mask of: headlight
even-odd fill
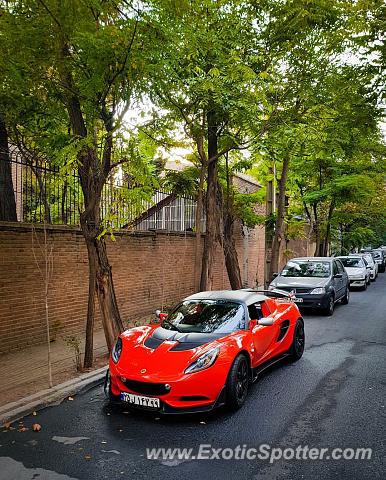
[[[212,365],[213,365],[218,356],[219,352],[219,347],[217,347],[210,350],[202,355],[189,366],[185,371],[185,373],[191,373],[203,370],[210,367]]]
[[[122,343],[122,339],[119,337],[116,342],[114,346],[111,354],[113,362],[116,363],[119,361],[122,352],[122,348],[123,344]]]
[[[325,293],[325,289],[321,287],[317,288],[315,288],[309,293],[312,294],[323,294]]]

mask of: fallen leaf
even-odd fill
[[[32,426],[32,430],[36,432],[39,432],[42,428],[40,424],[36,423],[35,422]]]
[[[205,425],[206,423],[207,422],[201,421],[200,420],[200,424]]]
[[[91,460],[91,456],[90,455],[86,455],[83,457],[87,460]]]
[[[22,426],[20,426],[18,430],[18,432],[24,432],[30,430],[26,427]]]
[[[4,428],[6,429],[10,429],[12,424],[10,423],[12,422],[5,422],[3,425]]]
[[[35,411],[33,411],[32,415],[35,416],[37,415],[37,412]]]
[[[69,396],[68,399],[68,401],[72,401],[75,399],[73,397]]]

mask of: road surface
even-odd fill
[[[101,387],[25,418],[22,425],[30,429],[21,433],[16,430],[0,432],[0,480],[48,479],[52,480],[85,479],[164,479],[172,480],[285,479],[386,479],[386,274],[381,274],[366,292],[352,292],[349,306],[337,305],[333,318],[305,312],[306,350],[302,359],[294,364],[284,363],[268,371],[252,387],[244,407],[234,415],[223,411],[198,416],[162,418],[152,415],[111,410],[105,403]],[[237,447],[241,450],[264,448],[270,452],[274,449],[319,448],[328,449],[324,460],[297,459],[269,461],[263,458],[245,459],[162,459],[146,459],[146,448],[192,448],[192,455],[197,454],[200,444],[212,446],[202,449],[226,449],[226,456],[230,455],[229,450]],[[332,460],[332,449],[372,448],[371,460]],[[43,428],[39,433],[31,431],[30,427],[37,421]]]

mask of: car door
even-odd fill
[[[340,274],[338,266],[338,262],[335,260],[333,260],[333,275],[332,280],[335,291],[335,300],[336,300],[340,299],[343,295],[343,285],[344,279],[343,274]]]
[[[278,337],[279,333],[280,321],[275,320],[273,325],[269,326],[256,325],[251,332],[253,345],[252,366],[254,367],[264,361],[272,350],[271,347]],[[266,302],[258,302],[248,306],[249,315],[251,320],[258,320],[262,318],[271,316],[271,313]]]
[[[349,285],[349,280],[348,275],[344,267],[342,262],[338,259],[336,261],[338,268],[338,272],[341,273],[342,273],[342,288],[341,295],[344,296],[346,292],[346,289]]]

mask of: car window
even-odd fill
[[[345,271],[343,266],[340,260],[339,259],[336,261],[339,273],[344,273],[344,271]]]
[[[162,327],[169,330],[174,330],[186,333],[230,333],[236,330],[245,328],[245,324],[244,307],[240,304],[235,302],[216,300],[187,300],[176,307],[172,313],[162,323]]]
[[[281,276],[288,277],[305,277],[328,278],[330,275],[331,270],[330,263],[326,261],[306,260],[290,260],[286,265],[281,273]]]
[[[362,268],[365,266],[364,262],[365,260],[359,257],[349,257],[347,258],[340,258],[340,260],[344,266],[344,267],[353,268]]]
[[[374,263],[373,259],[371,255],[366,255],[365,258],[369,264],[370,265],[372,266]]]
[[[333,275],[337,275],[335,274],[339,273],[338,270],[337,262],[335,261],[333,261]]]
[[[263,315],[260,303],[254,303],[256,304],[249,305],[248,308],[249,316],[251,320],[258,320],[264,317],[263,316]]]

